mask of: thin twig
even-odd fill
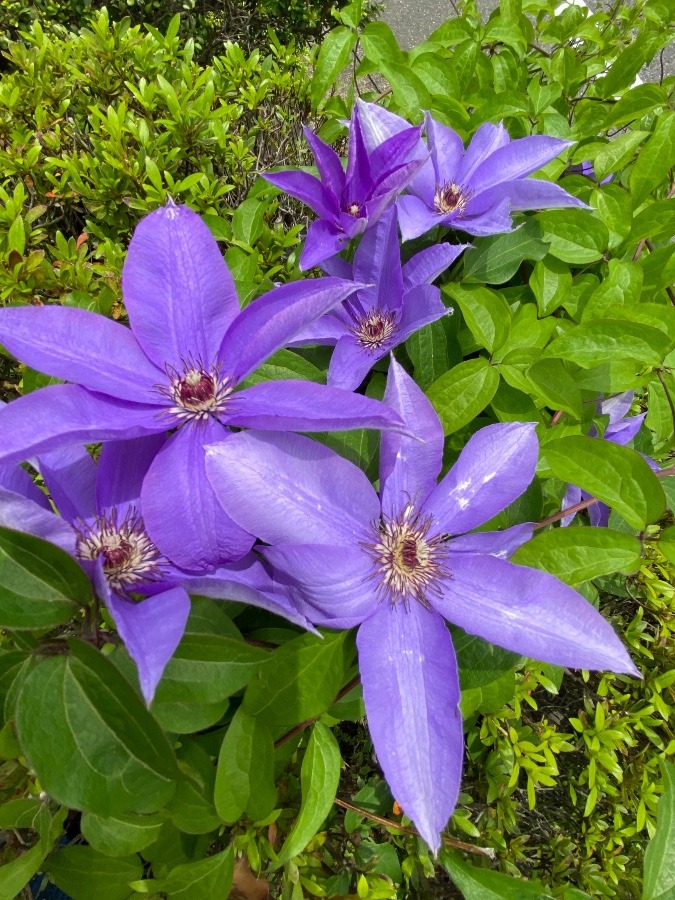
[[[396,829],[403,833],[419,837],[419,832],[412,828],[400,824],[365,810],[339,798],[335,798],[334,803],[338,806],[347,810],[354,812],[359,815],[385,827]],[[444,835],[443,840],[444,844],[463,851],[485,856],[493,860],[496,858],[496,852],[491,848],[487,848],[481,847],[448,837]]]
[[[559,422],[561,418],[564,413],[564,410],[558,410],[552,417],[549,424],[549,427],[553,427]]]
[[[275,749],[283,745],[315,722],[320,716],[315,716],[300,723],[281,736],[274,744]],[[337,695],[332,705],[338,702],[360,683],[360,676],[356,675],[349,683],[343,687]]]

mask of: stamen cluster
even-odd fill
[[[172,368],[167,371],[171,381],[170,387],[160,389],[162,393],[170,398],[174,405],[168,411],[182,423],[186,421],[205,420],[210,416],[216,418],[224,412],[227,399],[234,390],[230,380],[221,378],[217,367],[206,368],[201,362],[192,360],[184,364],[184,370],[182,374]]]
[[[142,582],[161,580],[163,559],[159,551],[147,535],[141,518],[132,506],[122,522],[118,524],[116,510],[112,511],[109,516],[98,516],[91,524],[82,522],[76,541],[76,555],[79,559],[93,561],[102,556],[104,573],[109,584],[115,590],[124,592],[131,590]]]
[[[452,181],[441,186],[437,184],[434,196],[434,206],[437,212],[441,214],[446,214],[456,211],[462,212],[466,206],[472,194]]]
[[[432,521],[432,516],[424,517],[416,511],[410,502],[398,517],[382,519],[374,525],[377,535],[376,541],[362,545],[377,564],[373,577],[379,581],[378,591],[395,605],[401,601],[407,608],[413,599],[426,608],[431,608],[427,595],[438,595],[440,591],[439,580],[452,576],[444,564],[447,554],[444,535],[428,536]]]
[[[379,349],[395,334],[397,327],[396,315],[390,311],[384,311],[374,307],[366,314],[358,318],[355,325],[351,330],[361,345],[367,349]]]

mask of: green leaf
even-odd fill
[[[153,703],[182,702],[214,704],[221,702],[247,685],[260,664],[269,658],[269,652],[233,638],[212,634],[185,634],[174,655],[168,664],[158,687]]]
[[[513,670],[521,657],[509,651],[469,634],[453,626],[452,631],[454,648],[456,653],[462,691],[480,688],[496,680],[506,673]]]
[[[322,637],[309,634],[304,634],[288,642],[274,652],[267,661],[260,666],[257,673],[250,683],[244,696],[243,709],[249,715],[270,726],[291,726],[321,714],[329,709],[343,684],[354,654],[353,640],[348,632],[326,632]]]
[[[539,213],[537,217],[543,229],[542,239],[550,244],[548,252],[553,256],[565,262],[579,266],[599,260],[607,248],[609,237],[608,229],[603,223],[588,212],[580,209],[569,208],[563,209],[549,210]]]
[[[609,111],[601,129],[603,131],[623,125],[634,120],[639,120],[657,107],[666,105],[667,99],[663,89],[657,84],[640,84],[627,91],[621,98]]]
[[[62,826],[68,810],[60,810],[50,819],[49,812],[44,804],[36,822],[31,826],[39,831],[40,837],[38,843],[14,860],[0,867],[0,900],[14,900],[21,895],[23,889],[38,870],[42,867],[43,861],[52,848],[62,830]]]
[[[232,885],[234,870],[234,851],[232,846],[223,851],[198,862],[192,862],[175,867],[166,877],[157,883],[157,889],[168,896],[172,900],[205,900],[205,898],[228,898]]]
[[[628,534],[604,528],[581,527],[567,528],[560,527],[537,535],[518,549],[512,558],[512,562],[546,571],[571,585],[576,585],[589,580],[617,572],[631,574],[639,569],[641,562],[641,545],[638,539]]]
[[[467,717],[475,712],[485,714],[494,713],[512,700],[515,695],[516,684],[514,670],[505,673],[498,678],[481,687],[473,688],[462,692],[460,708],[463,717]]]
[[[4,803],[0,806],[0,829],[29,828],[37,831],[37,824],[39,814],[45,805],[42,800],[26,798],[20,798]]]
[[[361,41],[364,53],[367,58],[380,68],[391,66],[405,65],[405,55],[401,50],[391,29],[386,23],[379,21],[368,22],[361,35]]]
[[[529,284],[537,300],[538,309],[541,316],[549,315],[562,305],[572,288],[572,276],[568,265],[554,256],[546,255],[536,263],[529,279]]]
[[[606,75],[595,83],[597,96],[607,99],[618,93],[621,89],[629,86],[634,80],[640,69],[650,61],[661,45],[665,44],[668,38],[667,34],[657,35],[652,32],[643,32],[620,53],[609,69]]]
[[[629,359],[648,365],[658,365],[670,350],[670,342],[668,336],[661,331],[653,327],[626,321],[603,319],[598,319],[571,329],[566,333],[552,341],[545,351],[546,357],[556,357],[568,360],[586,369],[605,363]]]
[[[639,303],[643,277],[642,269],[636,263],[610,259],[608,269],[608,275],[593,292],[584,307],[582,315],[582,323],[601,318],[606,315],[610,315],[615,307]]]
[[[232,226],[230,220],[223,217],[204,213],[201,217],[211,232],[214,238],[218,241],[232,241]]]
[[[667,112],[661,117],[653,134],[642,149],[635,164],[630,172],[629,183],[633,197],[633,201],[636,207],[644,201],[650,192],[666,181],[669,170],[675,165],[675,113]]]
[[[490,403],[496,392],[499,384],[499,373],[488,362],[485,358],[467,360],[456,366],[433,383],[426,393],[440,418],[446,435],[451,434],[470,422]]]
[[[91,812],[84,812],[81,818],[81,830],[89,845],[99,852],[114,857],[126,856],[141,851],[157,839],[166,817],[162,814],[156,814],[145,816],[125,816],[107,817]]]
[[[507,233],[473,240],[474,248],[464,252],[463,262],[465,278],[470,281],[493,284],[502,284],[510,279],[517,271],[523,260],[540,260],[547,254],[547,245],[542,239],[542,227],[534,220],[529,220],[523,227]]]
[[[270,813],[276,801],[276,790],[274,780],[274,746],[270,730],[256,718],[247,715],[240,706],[235,714],[223,740],[219,754],[214,797],[216,809],[224,822],[230,824],[236,822],[246,810],[253,820],[260,820]]]
[[[296,352],[286,349],[281,349],[274,354],[250,376],[245,381],[245,386],[257,384],[265,381],[276,380],[298,379],[312,381],[320,383],[325,381],[322,371]]]
[[[444,852],[442,858],[442,862],[456,886],[461,890],[465,900],[542,900],[546,896],[540,886],[522,879],[513,878],[502,873],[472,866],[457,855]]]
[[[110,815],[122,813],[149,813],[161,808],[173,792],[177,770],[172,750],[156,722],[133,689],[109,660],[89,645],[73,640],[70,655],[46,659],[33,668],[23,682],[17,708],[16,725],[21,746],[46,791],[64,806]]]
[[[453,283],[444,287],[443,292],[460,306],[464,320],[477,342],[491,353],[502,345],[508,336],[511,320],[511,309],[502,294],[479,285]]]
[[[582,400],[580,390],[575,380],[566,369],[561,359],[541,359],[528,369],[525,377],[532,387],[534,394],[542,399],[550,409],[564,409],[580,421],[582,417]]]
[[[636,150],[651,134],[647,131],[630,131],[613,139],[600,151],[595,155],[594,168],[597,178],[602,180],[609,175],[621,170],[632,158]]]
[[[608,249],[612,250],[617,248],[621,245],[631,232],[633,215],[633,203],[630,195],[617,184],[598,185],[591,195],[591,204],[596,207],[598,215],[608,228],[609,234]]]
[[[435,94],[459,99],[460,95],[459,85],[451,57],[442,56],[437,52],[427,52],[416,56],[411,66],[412,70],[417,77],[421,79],[428,90]]]
[[[216,772],[210,756],[196,741],[188,737],[181,740],[181,746],[176,750],[181,776],[177,782],[175,793],[167,803],[166,808],[175,826],[182,832],[194,835],[211,833],[220,825],[220,819],[213,803],[213,796]]]
[[[675,525],[671,525],[661,531],[658,538],[658,547],[660,551],[669,561],[675,565]],[[4,808],[4,807],[0,809],[0,817]]]
[[[267,207],[267,203],[253,198],[249,198],[240,203],[234,213],[232,220],[232,226],[233,234],[236,239],[249,246],[253,246],[262,234],[264,219],[264,213]]]
[[[79,606],[84,605],[90,600],[92,592],[90,582],[81,567],[64,551],[53,544],[29,534],[0,527],[0,627],[12,629],[49,629],[71,620],[77,613]]]
[[[310,88],[311,103],[314,110],[318,109],[341,72],[349,62],[350,55],[356,43],[357,33],[353,30],[344,26],[340,26],[332,30],[322,41]]]
[[[673,900],[675,896],[675,764],[661,760],[660,763],[664,782],[664,792],[658,801],[656,833],[646,848],[644,859],[644,877],[643,900]]]
[[[302,851],[317,832],[333,806],[339,782],[341,758],[338,744],[330,729],[318,721],[313,727],[311,737],[302,763],[301,776],[302,803],[298,817],[279,854],[272,868],[277,869]]]
[[[423,391],[425,390],[450,367],[448,340],[443,321],[436,321],[425,326],[414,333],[406,340],[406,349],[414,366],[415,381]]]
[[[7,233],[7,242],[8,250],[14,251],[23,257],[26,242],[24,222],[20,214],[13,221]]]
[[[637,530],[641,530],[649,523],[658,520],[665,509],[665,496],[658,479],[639,453],[626,447],[595,438],[579,436],[570,436],[550,441],[541,449],[555,476],[566,482],[577,485],[590,494],[617,510],[627,523]]]
[[[44,866],[44,870],[56,884],[74,900],[126,900],[132,892],[129,883],[141,878],[143,873],[143,863],[137,855],[120,858],[113,858],[100,853],[92,847],[73,845],[59,850],[49,857]]]

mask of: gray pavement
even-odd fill
[[[456,15],[450,0],[384,0],[384,10],[379,17],[391,27],[402,49],[408,50],[427,39],[430,34],[445,21]],[[640,73],[642,80],[659,82],[662,72],[662,63],[658,54],[654,61]],[[675,48],[672,44],[663,54],[663,75],[671,75],[675,73]],[[491,11],[500,5],[498,0],[478,0],[478,5],[484,20],[488,18]],[[586,4],[593,9],[597,4],[592,1]],[[599,0],[609,6],[608,0]]]

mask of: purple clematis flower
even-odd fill
[[[262,551],[301,608],[314,623],[336,628],[359,627],[357,642],[366,711],[375,749],[392,792],[434,852],[440,847],[440,834],[455,806],[460,784],[463,749],[458,672],[452,641],[444,619],[509,650],[560,665],[638,674],[614,630],[580,594],[547,573],[512,564],[505,558],[532,535],[532,524],[519,525],[499,533],[469,533],[517,499],[533,478],[538,454],[534,423],[491,424],[472,436],[451,471],[437,484],[442,465],[443,433],[436,413],[412,378],[392,359],[385,398],[424,441],[405,435],[382,435],[380,465],[380,499],[362,471],[327,448],[301,436],[246,432],[207,450],[207,473],[219,498],[238,523],[270,545]]]
[[[0,525],[27,532],[56,544],[78,560],[91,579],[98,597],[103,600],[132,659],[137,665],[142,694],[149,706],[165,667],[182,638],[190,608],[188,590],[204,596],[241,601],[276,613],[308,629],[312,626],[277,589],[259,561],[250,554],[228,567],[221,567],[203,577],[186,575],[170,563],[152,542],[144,526],[140,496],[142,482],[148,468],[165,438],[161,435],[129,441],[111,442],[103,446],[98,466],[84,448],[62,448],[47,453],[37,461],[44,481],[62,516],[51,511],[45,494],[36,487],[28,474],[17,467],[13,473],[8,466],[0,469]]]
[[[371,152],[367,152],[362,133],[361,106],[354,107],[350,123],[348,161],[346,173],[337,152],[305,127],[305,134],[314,155],[320,178],[302,171],[290,170],[265,175],[266,180],[307,205],[320,217],[310,225],[300,261],[300,268],[306,270],[338,253],[354,238],[376,223],[383,212],[423,163],[422,159],[411,159],[411,152],[420,144],[420,127],[412,127],[409,123]]]
[[[627,391],[599,403],[598,414],[609,416],[609,421],[603,439],[619,445],[627,445],[638,433],[647,414],[645,413],[630,417],[626,415],[630,410],[633,401],[634,391]],[[599,527],[607,527],[611,510],[606,504],[598,502],[587,508],[591,525]],[[569,484],[561,506],[563,510],[575,505],[585,500],[591,499],[592,495],[575,485]],[[649,466],[656,472],[660,471],[659,465],[648,456],[641,454]],[[564,528],[574,520],[576,512],[562,518],[560,524]],[[598,431],[592,424],[588,436],[598,437]]]
[[[595,172],[593,164],[589,161],[584,161],[578,164],[573,164],[567,167],[564,174],[567,175],[580,174],[602,185],[604,185],[612,181],[614,175],[610,174],[598,182],[597,176]]]
[[[132,329],[86,310],[54,306],[0,309],[0,343],[31,367],[74,383],[50,386],[20,398],[0,410],[0,464],[20,461],[66,444],[125,439],[176,430],[151,463],[143,487],[144,519],[149,532],[162,553],[182,568],[196,572],[243,557],[254,541],[222,511],[204,476],[203,445],[228,437],[228,426],[308,431],[401,426],[397,416],[379,401],[305,381],[271,381],[236,390],[269,355],[288,344],[298,332],[361,287],[357,283],[334,278],[312,279],[278,287],[240,311],[234,284],[214,238],[200,218],[187,207],[170,204],[143,218],[133,234],[122,274],[122,287]]]
[[[401,233],[404,241],[420,236],[438,225],[459,229],[479,237],[512,230],[511,211],[574,206],[588,209],[586,204],[551,182],[527,178],[561,153],[571,142],[548,136],[532,135],[512,141],[503,125],[485,123],[479,127],[466,150],[461,138],[454,130],[435,121],[427,111],[425,116],[427,144],[431,155],[406,188],[406,194],[397,201]],[[366,146],[371,150],[381,139],[389,139],[410,126],[405,120],[373,104],[362,104],[362,119],[367,123],[364,129]],[[419,145],[412,153],[418,159]]]
[[[416,254],[402,268],[395,210],[390,207],[375,226],[364,235],[355,253],[353,266],[341,257],[334,257],[321,265],[326,272],[369,285],[301,332],[291,345],[322,344],[335,345],[328,372],[327,383],[333,387],[355,390],[376,362],[422,327],[453,311],[442,303],[439,289],[429,283],[457,259],[467,245],[437,244]]]

